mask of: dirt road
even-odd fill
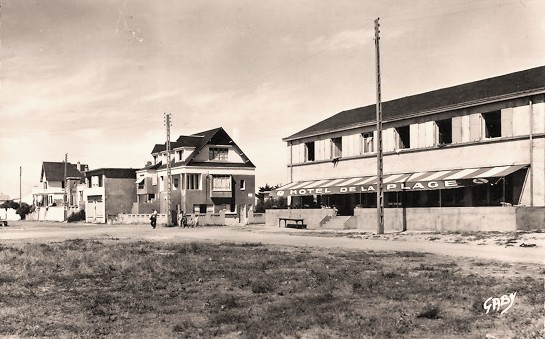
[[[286,246],[302,246],[322,248],[334,248],[357,249],[372,251],[408,251],[423,252],[451,256],[504,261],[502,262],[543,264],[545,258],[544,243],[545,233],[530,234],[534,247],[525,247],[509,245],[502,246],[495,243],[478,242],[454,243],[448,241],[448,235],[438,235],[423,237],[417,237],[412,234],[388,234],[380,236],[350,232],[336,232],[320,233],[302,230],[281,229],[262,225],[233,227],[205,227],[185,229],[164,227],[153,229],[147,225],[111,225],[77,224],[20,221],[10,223],[10,227],[0,227],[0,239],[1,243],[18,242],[49,242],[80,238],[85,239],[141,240],[179,242],[202,241],[248,243],[257,243]]]

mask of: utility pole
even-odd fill
[[[20,178],[19,182],[20,186],[19,193],[19,201],[21,206],[22,204],[22,192],[21,194],[22,190],[21,188],[22,186],[21,187],[22,179],[22,166],[20,166]]]
[[[165,120],[167,140],[166,144],[167,152],[167,183],[166,181],[167,187],[167,224],[168,226],[172,225],[171,198],[171,160],[170,153],[171,155],[170,134],[171,121],[170,118],[170,113],[165,113]]]
[[[67,158],[68,154],[66,152],[65,156],[64,165],[64,193],[63,197],[65,209],[66,209],[67,201]]]
[[[377,97],[376,110],[377,145],[377,234],[384,234],[384,203],[383,180],[383,159],[382,136],[382,115],[381,92],[380,69],[380,60],[379,39],[380,41],[379,32],[380,34],[379,28],[380,26],[378,17],[374,22],[375,26],[375,37],[376,63],[376,93]]]

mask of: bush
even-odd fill
[[[67,219],[68,222],[85,221],[86,217],[85,212],[85,210],[81,209],[80,211],[76,213],[72,213]]]
[[[21,219],[21,220],[25,220],[27,214],[31,213],[31,206],[26,203],[23,202],[16,210],[16,214],[20,215]]]

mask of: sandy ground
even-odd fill
[[[245,242],[287,246],[301,246],[321,248],[333,248],[358,249],[372,251],[415,251],[457,257],[493,260],[512,263],[545,264],[545,233],[538,232],[446,233],[397,232],[380,235],[355,231],[319,231],[287,229],[262,225],[219,227],[184,228],[159,226],[154,230],[148,225],[105,225],[15,221],[7,227],[0,227],[0,239],[1,243],[20,242],[44,242],[61,241],[70,239],[139,240],[178,242],[201,241],[224,242]]]

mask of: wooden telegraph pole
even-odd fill
[[[170,132],[171,122],[170,117],[170,113],[165,113],[165,120],[167,139],[166,145],[167,151],[167,179],[166,183],[167,187],[167,225],[170,226],[172,225],[172,216],[171,207],[172,203],[171,198],[171,157]]]
[[[376,63],[376,87],[377,89],[376,93],[377,97],[376,110],[377,145],[377,234],[384,234],[384,203],[383,180],[383,160],[382,137],[382,114],[381,93],[380,70],[380,60],[379,39],[380,41],[379,32],[380,34],[379,28],[380,26],[378,17],[374,22],[375,26],[375,37]]]
[[[67,158],[68,154],[66,152],[65,156],[64,165],[64,193],[63,197],[64,203],[64,207],[66,210],[67,206]]]
[[[21,206],[22,204],[22,166],[20,166],[19,185],[19,202]]]

